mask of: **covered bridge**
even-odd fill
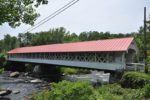
[[[22,62],[31,63],[48,64],[65,66],[74,67],[78,67],[95,69],[106,70],[110,70],[112,71],[125,69],[127,63],[131,63],[134,62],[135,55],[138,53],[138,50],[135,42],[133,37],[130,37],[126,38],[119,38],[113,39],[99,40],[93,41],[77,42],[71,43],[55,44],[36,46],[27,47],[17,48],[12,50],[8,52],[8,61]]]

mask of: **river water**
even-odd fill
[[[32,94],[41,90],[44,88],[46,88],[47,85],[48,87],[48,83],[43,81],[42,83],[31,83],[30,81],[34,79],[35,79],[35,78],[27,76],[25,76],[22,74],[17,78],[13,78],[9,77],[10,72],[9,74],[9,72],[5,72],[5,73],[0,75],[0,88],[3,89],[8,89],[13,91],[17,91],[21,92],[17,94],[12,93],[9,95],[3,97],[5,99],[1,99],[3,98],[1,97],[0,96],[0,100],[24,100],[26,98],[30,97]]]
[[[36,83],[36,84],[31,82],[31,80],[34,80],[38,78],[32,77],[30,76],[32,75],[27,75],[24,73],[20,73],[19,77],[17,78],[13,78],[9,77],[9,76],[11,72],[5,72],[2,74],[0,74],[0,89],[8,89],[13,91],[17,91],[21,92],[17,94],[11,93],[11,94],[4,97],[2,97],[6,99],[2,99],[0,96],[0,100],[25,100],[25,98],[31,97],[33,94],[37,92],[46,88],[47,88],[51,87],[49,86],[50,80],[48,79],[53,79],[51,76],[51,78],[47,78],[45,79],[46,78],[41,77],[39,78],[43,78],[43,80],[47,80],[45,81],[40,82],[42,83]],[[64,76],[64,79],[67,80],[72,81],[83,80],[87,80],[91,82],[93,84],[97,83],[96,84],[100,82],[106,84],[104,83],[109,83],[109,77],[110,77],[108,73],[105,74],[104,72],[91,71],[93,72],[91,74],[81,75],[68,75]],[[57,75],[53,75],[55,76],[54,79],[59,78],[58,77]],[[33,74],[32,76],[34,76]],[[27,98],[26,100],[28,100]]]

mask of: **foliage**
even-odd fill
[[[65,34],[67,34],[67,32],[65,28],[61,27],[60,28],[52,29],[51,28],[48,32],[44,32],[36,33],[34,36],[34,38],[30,37],[32,38],[30,42],[31,42],[32,45],[37,45],[50,44],[59,43],[63,43]]]
[[[3,52],[13,49],[17,47],[19,47],[19,43],[18,39],[14,36],[11,37],[11,36],[7,34],[6,36],[5,34],[3,41],[2,39],[3,44],[2,42],[1,47],[3,48],[2,52]]]
[[[145,85],[143,91],[144,89],[144,95],[146,98],[150,98],[150,84],[147,84]]]
[[[150,64],[150,56],[148,56],[147,62]]]
[[[90,72],[90,70],[86,69],[78,69],[78,74],[89,74]]]
[[[6,55],[2,53],[0,53],[0,67],[3,68],[6,64]]]
[[[46,90],[33,97],[33,99],[31,100],[95,100],[97,99],[93,96],[94,92],[94,88],[91,86],[86,82],[79,82],[71,83],[73,82],[61,81],[63,82],[56,83],[52,83],[51,88],[50,90]]]
[[[63,67],[62,69],[61,67],[61,72],[65,74],[86,74],[90,73],[90,71],[86,69],[82,69],[74,68],[69,68]]]
[[[36,13],[35,8],[39,6],[41,4],[47,4],[48,2],[48,0],[0,0],[0,25],[5,24],[3,23],[8,22],[11,27],[15,27],[20,25],[22,22],[26,24],[30,24],[33,25],[35,20],[36,20],[39,15],[39,14]]]
[[[140,100],[145,97],[144,96],[144,95],[141,89],[126,89],[122,88],[119,84],[107,84],[109,85],[105,85],[103,86],[98,88],[98,93],[100,97],[101,95],[102,100]]]
[[[6,55],[2,53],[0,53],[0,73],[1,75],[4,71],[4,67],[6,64]]]
[[[127,88],[140,88],[144,87],[144,85],[150,82],[150,76],[144,73],[136,72],[128,72],[124,74],[120,82],[121,86]]]
[[[4,71],[4,68],[0,68],[0,73],[1,75]]]
[[[61,68],[61,72],[65,74],[76,74],[77,73],[77,69],[73,68],[67,68],[63,67],[65,68]]]
[[[145,91],[147,90],[139,89],[133,89],[123,88],[118,84],[111,84],[105,85],[98,87],[94,88],[89,84],[86,82],[74,82],[74,83],[66,81],[61,81],[63,82],[56,83],[52,83],[51,89],[47,90],[45,90],[39,93],[34,95],[32,99],[33,100],[145,100]]]

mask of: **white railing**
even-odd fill
[[[126,70],[129,71],[135,71],[144,72],[145,68],[143,63],[130,63],[126,64]]]
[[[49,60],[60,60],[75,61],[79,61],[90,62],[94,62],[107,63],[111,63],[115,62],[115,61],[114,57],[113,59],[114,53],[109,53],[103,52],[101,53],[97,52],[99,53],[89,52],[85,52],[81,53],[34,53],[18,54],[9,54],[8,58],[19,58],[34,59]]]

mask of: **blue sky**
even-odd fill
[[[127,33],[134,32],[138,31],[139,27],[143,25],[143,10],[145,5],[147,8],[147,13],[150,14],[150,0],[80,0],[80,1],[64,12],[48,22],[31,32],[47,31],[51,28],[64,27],[71,32],[74,32],[78,34],[81,32],[86,31],[102,31],[104,32],[109,31],[112,33]],[[37,23],[67,3],[72,0],[49,0],[49,4],[44,6],[39,7],[37,10],[41,15],[35,23]],[[0,34],[3,33],[8,33],[12,35],[16,35],[23,32],[32,26],[22,24],[20,27],[14,29],[10,27],[6,24],[1,25],[0,28]],[[0,35],[0,38],[2,38],[2,35]]]

